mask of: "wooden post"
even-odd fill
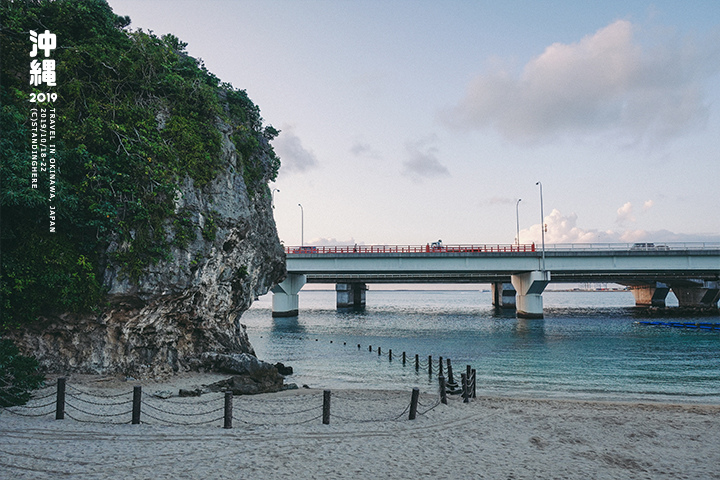
[[[468,378],[466,374],[462,372],[461,376],[462,390],[463,403],[469,403]]]
[[[438,380],[439,378],[439,384],[441,401],[443,404],[447,404],[447,395],[445,378],[443,375],[439,375]]]
[[[392,359],[392,349],[389,349],[389,360],[391,363]]]
[[[403,352],[402,355],[402,361],[404,367],[406,364],[406,352]]]
[[[413,420],[416,418],[418,401],[419,397],[419,389],[418,387],[414,387],[412,392],[410,409],[409,416],[409,420]]]
[[[416,371],[419,371],[419,356],[417,353],[415,356],[415,367]]]
[[[452,372],[451,358],[450,360],[448,357],[447,362],[448,381],[450,384],[454,384],[453,371]]]
[[[378,347],[378,356],[382,355],[381,354],[381,347]]]
[[[56,420],[60,420],[64,419],[65,407],[66,377],[62,377],[57,379],[56,413]]]
[[[330,422],[330,412],[331,390],[324,390],[323,397],[323,410],[322,423],[327,426]]]
[[[372,352],[372,347],[373,346],[369,345],[368,350],[370,352]]]
[[[222,428],[228,429],[232,429],[233,393],[230,391],[225,392],[224,415],[224,427]]]
[[[439,360],[438,367],[439,375],[443,375],[443,357],[441,356],[440,355]]]
[[[133,402],[132,415],[132,419],[131,424],[140,424],[141,402],[141,386],[135,386],[133,390]]]
[[[428,356],[428,374],[431,375],[432,375],[432,355]]]
[[[473,378],[472,385],[472,398],[476,398],[476,397],[477,377],[475,369],[472,369],[472,380]]]

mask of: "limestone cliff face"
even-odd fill
[[[137,375],[150,375],[198,367],[200,355],[205,352],[236,353],[254,353],[239,317],[257,296],[264,294],[286,276],[284,251],[279,241],[272,213],[270,196],[264,184],[255,194],[249,194],[243,179],[242,167],[230,137],[230,127],[219,124],[223,137],[222,157],[225,168],[212,182],[201,189],[194,186],[192,180],[186,179],[176,200],[176,212],[183,212],[195,231],[195,239],[184,248],[173,248],[171,259],[152,265],[135,283],[125,276],[118,267],[108,266],[103,281],[108,291],[108,305],[101,313],[90,315],[65,314],[45,319],[31,329],[15,333],[15,339],[27,352],[32,352],[50,372],[123,373]],[[123,246],[113,243],[108,248],[107,254]],[[174,236],[173,229],[168,225],[168,237]],[[260,162],[268,162],[268,158],[256,158]]]

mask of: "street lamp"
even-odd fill
[[[301,209],[301,247],[305,246],[304,245],[304,211],[303,206],[299,203],[298,205]]]
[[[518,248],[520,244],[519,239],[519,230],[520,232],[519,225],[519,204],[522,199],[518,199],[516,203],[516,212],[517,232],[516,241]]]
[[[545,271],[545,231],[544,220],[543,199],[543,195],[542,184],[539,180],[535,185],[539,185],[540,189],[541,216],[541,223],[542,245],[542,270]]]
[[[280,190],[276,188],[275,187],[272,191],[272,207],[274,210],[275,206],[274,197],[275,192],[280,192]]]

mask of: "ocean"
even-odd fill
[[[670,314],[658,319],[634,307],[633,295],[626,291],[580,292],[547,291],[543,294],[545,319],[523,320],[515,318],[514,311],[497,312],[491,304],[490,293],[478,290],[396,291],[368,290],[366,310],[359,312],[338,312],[335,307],[335,291],[300,291],[299,317],[271,318],[271,295],[261,296],[241,318],[258,357],[271,363],[281,362],[295,369],[286,382],[323,389],[344,388],[409,390],[415,386],[429,393],[437,389],[437,365],[439,357],[450,358],[457,381],[468,365],[477,371],[477,395],[617,401],[648,401],[720,404],[720,330],[683,329],[640,324],[645,321],[720,323],[720,316],[689,317]],[[433,375],[428,374],[428,356],[432,356]],[[421,369],[415,369],[415,354],[421,359]],[[667,302],[671,313],[674,298],[670,295]],[[403,366],[402,352],[408,361]]]

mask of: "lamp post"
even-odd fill
[[[274,210],[275,206],[274,197],[275,192],[280,192],[280,190],[276,188],[275,187],[272,191],[272,207]]]
[[[299,203],[298,205],[301,209],[301,247],[305,246],[304,245],[304,211],[303,206]]]
[[[516,203],[516,220],[517,228],[516,243],[519,248],[520,243],[519,240],[519,230],[520,232],[519,225],[519,204],[522,199],[518,199]]]
[[[541,219],[541,223],[542,245],[542,270],[545,271],[545,233],[544,218],[543,199],[543,195],[542,184],[539,180],[535,185],[539,185],[540,189]]]

